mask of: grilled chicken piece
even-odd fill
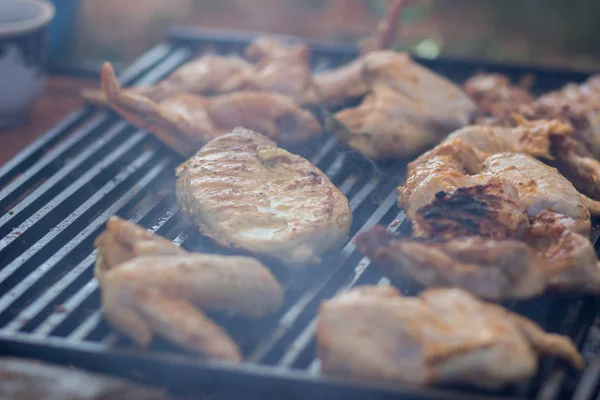
[[[514,126],[514,121],[513,114],[518,113],[522,107],[532,107],[535,98],[524,87],[512,84],[506,76],[499,74],[488,74],[482,73],[475,75],[466,81],[463,86],[464,90],[473,100],[477,106],[477,110],[474,122],[478,124],[486,124]]]
[[[136,87],[124,89],[129,93],[147,97],[157,102],[173,94],[180,93],[199,95],[207,95],[224,94],[242,90],[262,90],[275,92],[292,97],[299,102],[316,102],[315,94],[312,85],[312,74],[309,62],[309,51],[307,45],[289,45],[276,38],[269,36],[261,36],[254,40],[245,50],[248,61],[236,56],[204,55],[187,62],[163,80],[152,86]],[[83,89],[82,96],[98,106],[105,107],[109,105],[105,94],[100,90]]]
[[[532,107],[522,109],[523,114],[531,119],[548,118],[557,118],[570,123],[575,129],[575,137],[578,143],[577,151],[580,156],[592,156],[596,159],[600,159],[600,75],[596,75],[579,85],[570,83],[558,91],[548,93],[537,99]]]
[[[460,287],[482,298],[497,301],[529,298],[539,295],[545,291],[584,293],[600,293],[600,269],[594,248],[587,237],[577,233],[577,222],[568,217],[547,211],[542,211],[519,237],[503,240],[479,236],[459,235],[448,240],[416,240],[391,234],[381,225],[359,235],[355,241],[357,248],[393,279],[403,282],[409,280],[425,287]]]
[[[148,346],[155,332],[184,347],[212,358],[236,362],[242,361],[238,348],[226,332],[212,321],[202,310],[222,310],[231,311],[250,318],[259,318],[276,310],[282,304],[282,290],[277,281],[264,265],[252,258],[189,253],[157,235],[153,234],[134,224],[113,216],[108,222],[106,229],[97,239],[95,244],[98,248],[96,272],[102,291],[102,303],[105,315],[109,322],[143,347]]]
[[[353,99],[366,96],[358,106],[344,109],[329,117],[330,127],[340,140],[350,147],[373,159],[382,159],[412,155],[440,141],[446,134],[467,124],[475,110],[475,104],[461,89],[445,78],[414,62],[408,54],[385,50],[391,43],[397,29],[403,1],[390,2],[387,19],[381,22],[374,35],[363,48],[361,56],[347,65],[315,75],[314,82],[319,101],[327,107],[338,106]]]
[[[446,79],[412,61],[408,54],[389,51],[380,51],[368,54],[356,61],[362,63],[361,75],[370,91],[367,97],[356,107],[344,109],[333,116],[333,129],[338,138],[352,148],[371,158],[382,159],[393,157],[405,157],[416,153],[438,142],[449,133],[467,124],[475,110],[473,102],[456,86]],[[360,88],[360,84],[352,83],[352,87]],[[323,92],[319,89],[321,96]]]
[[[582,226],[589,226],[590,212],[596,216],[599,210],[598,203],[580,194],[567,179],[556,170],[529,156],[525,153],[533,154],[539,157],[551,157],[552,141],[561,139],[565,135],[564,124],[541,121],[524,127],[512,128],[477,126],[468,127],[455,132],[439,145],[424,154],[409,164],[407,181],[404,187],[400,187],[399,206],[405,209],[409,218],[416,223],[415,231],[418,235],[426,236],[427,229],[418,221],[419,210],[433,202],[440,193],[444,194],[462,188],[480,185],[485,186],[501,180],[503,186],[513,186],[519,196],[508,196],[522,205],[531,219],[544,209],[564,214],[581,222]],[[496,203],[490,210],[503,208]],[[510,194],[512,190],[504,188],[505,193]],[[505,222],[499,222],[503,226],[509,226]]]
[[[594,148],[600,149],[600,145],[595,147],[596,131],[600,132],[600,110],[593,101],[600,98],[600,77],[592,78],[582,85],[567,85],[563,90],[547,94],[535,101],[524,88],[511,84],[507,77],[497,74],[479,74],[468,80],[464,86],[465,90],[477,104],[478,111],[474,122],[481,124],[514,127],[516,126],[530,131],[532,138],[545,136],[543,132],[539,132],[540,120],[553,119],[550,123],[556,126],[559,120],[564,122],[561,135],[552,137],[548,152],[540,154],[527,153],[555,167],[572,182],[578,190],[596,200],[600,200],[600,164],[597,160],[600,154],[595,152]],[[518,130],[506,130],[502,132],[519,140]],[[520,114],[536,121],[529,123]]]
[[[167,400],[172,399],[161,391],[139,385],[120,379],[99,374],[43,362],[35,360],[5,357],[0,359],[0,398],[4,400],[24,400],[28,399],[43,400],[126,400],[136,399],[153,400]]]
[[[185,156],[193,154],[204,144],[218,136],[228,133],[236,126],[243,126],[260,131],[271,138],[289,144],[304,142],[321,133],[321,128],[317,120],[309,111],[301,109],[290,97],[270,92],[240,92],[208,98],[184,93],[171,94],[157,103],[150,99],[121,89],[111,66],[107,63],[102,68],[102,87],[112,108],[138,127],[148,130],[176,151]]]
[[[273,37],[265,36],[257,39],[246,49],[246,57],[255,64],[255,70],[244,89],[276,92],[291,97],[301,104],[312,103],[317,99],[313,81],[312,71],[309,62],[311,56],[307,45],[288,45]]]
[[[220,245],[246,250],[256,255],[276,260],[290,267],[295,267],[318,261],[325,252],[339,245],[347,238],[352,220],[351,210],[347,199],[330,181],[327,176],[305,159],[277,147],[275,143],[263,135],[244,128],[236,128],[232,133],[213,140],[177,169],[177,196],[182,208],[200,228],[203,234],[210,237]]]
[[[166,97],[176,93],[186,93],[200,95],[221,94],[228,93],[245,88],[255,72],[254,66],[247,61],[237,56],[203,55],[184,64],[163,80],[152,86],[131,87],[124,90],[128,93],[146,97],[158,103]],[[102,90],[83,89],[82,96],[97,106],[104,107],[109,106],[106,96]]]
[[[95,239],[95,245],[98,249],[94,272],[101,285],[107,272],[111,269],[123,263],[132,259],[143,255],[150,256],[155,256],[184,255],[188,254],[185,250],[175,245],[170,241],[162,237],[152,233],[140,226],[113,215],[107,222],[105,230]]]
[[[500,388],[509,384],[525,381],[533,377],[538,370],[538,359],[543,356],[556,356],[578,369],[583,369],[584,360],[569,338],[544,332],[537,324],[500,306],[482,302],[461,289],[432,289],[424,291],[417,297],[403,297],[395,288],[363,286],[342,294],[321,304],[317,328],[318,355],[322,362],[322,369],[325,375],[370,381],[400,382],[426,385],[433,384],[465,384],[485,388]]]

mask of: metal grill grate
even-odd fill
[[[243,398],[262,398],[276,393],[278,398],[355,398],[376,395],[386,399],[402,393],[408,398],[477,398],[481,396],[559,398],[575,390],[579,400],[594,394],[598,373],[597,363],[591,365],[577,389],[575,380],[551,361],[543,364],[539,375],[530,383],[498,393],[401,387],[358,385],[318,377],[318,363],[314,358],[315,315],[320,301],[353,286],[370,283],[388,284],[348,241],[340,251],[325,258],[321,266],[297,277],[280,277],[286,289],[286,303],[277,314],[255,322],[217,313],[214,318],[232,334],[244,353],[247,363],[238,369],[183,353],[159,340],[147,351],[140,351],[110,330],[102,320],[97,284],[92,271],[95,254],[93,241],[110,215],[116,214],[134,221],[192,251],[227,252],[213,247],[180,213],[174,197],[174,168],[181,160],[151,136],[130,126],[114,114],[87,106],[72,115],[0,169],[0,297],[0,352],[49,360],[120,375],[168,387],[180,393],[197,392],[200,388],[223,393],[243,394]],[[302,150],[302,154],[323,170],[348,197],[354,213],[351,235],[381,222],[394,232],[406,229],[404,214],[396,209],[396,186],[403,181],[405,161],[376,166],[354,153],[339,148],[333,138],[327,138]],[[179,31],[171,43],[157,46],[121,74],[121,83],[132,85],[156,82],[196,54],[241,52],[251,37],[200,35]],[[581,348],[598,309],[598,299],[584,298],[538,300],[509,305],[541,323],[546,329],[571,335]],[[459,81],[482,67],[516,76],[531,72],[537,79],[538,90],[549,90],[570,81],[581,81],[587,75],[566,71],[547,71],[450,61],[423,61],[426,65]],[[325,69],[353,58],[356,50],[312,43],[314,69]]]

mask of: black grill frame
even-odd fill
[[[159,341],[150,351],[138,351],[114,334],[107,334],[98,305],[98,291],[91,269],[94,258],[92,243],[108,216],[115,213],[135,221],[189,248],[222,252],[200,236],[178,210],[174,197],[174,167],[183,160],[146,133],[132,127],[112,113],[87,105],[73,113],[0,169],[0,337],[0,353],[46,360],[114,374],[152,384],[165,386],[179,393],[212,392],[244,398],[284,397],[293,398],[389,398],[424,399],[516,398],[562,398],[574,390],[577,400],[594,397],[600,374],[597,361],[590,365],[578,384],[570,372],[545,361],[535,382],[498,393],[376,384],[356,384],[314,376],[312,329],[319,301],[355,284],[384,282],[381,277],[355,250],[350,241],[341,251],[326,258],[324,262],[334,267],[314,269],[319,278],[297,277],[287,287],[285,307],[276,315],[254,323],[218,314],[214,317],[231,331],[244,350],[249,362],[238,368],[184,354]],[[395,206],[395,188],[403,179],[406,160],[375,166],[356,154],[340,149],[332,138],[300,150],[302,154],[324,170],[348,196],[356,212],[352,233],[381,221],[397,232],[407,229],[403,214]],[[225,53],[239,53],[256,34],[178,29],[171,33],[169,42],[156,46],[119,75],[123,85],[155,82],[201,49]],[[581,349],[600,305],[599,299],[586,296],[578,298],[544,299],[509,305],[524,313],[546,321],[548,329],[570,335]],[[590,73],[448,59],[416,60],[460,83],[478,70],[505,73],[515,80],[528,73],[536,78],[536,93],[558,88],[568,82],[582,82]],[[316,69],[348,62],[357,54],[354,47],[309,41]],[[245,343],[265,334],[268,338],[248,352]],[[598,248],[598,230],[592,238]],[[266,327],[276,327],[266,335]]]

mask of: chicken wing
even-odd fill
[[[465,384],[485,388],[500,388],[509,384],[525,381],[533,377],[538,370],[538,359],[543,356],[556,356],[579,370],[584,366],[583,358],[569,338],[544,332],[537,324],[499,306],[480,301],[465,291],[458,289],[428,289],[416,297],[404,297],[392,287],[365,287],[353,289],[321,304],[317,327],[317,349],[325,375],[370,381],[402,382],[425,385],[434,384]]]
[[[236,126],[243,126],[260,131],[271,138],[287,144],[303,142],[321,133],[321,128],[317,120],[309,111],[301,109],[291,98],[271,92],[240,92],[214,97],[204,97],[183,93],[172,94],[157,102],[145,97],[121,89],[111,66],[107,63],[102,68],[102,86],[111,107],[141,129],[147,129],[173,149],[183,155],[188,156],[194,153],[204,144],[214,138],[229,132]]]
[[[167,96],[177,93],[186,93],[200,95],[222,94],[240,90],[248,85],[255,72],[253,64],[237,56],[203,55],[184,64],[163,80],[152,86],[143,86],[124,89],[127,93],[146,97],[158,103]],[[82,96],[97,106],[104,107],[109,107],[107,98],[102,90],[83,89]]]
[[[242,128],[237,128],[232,133],[215,139],[207,144],[195,155],[177,169],[177,197],[182,208],[200,228],[203,234],[212,238],[220,245],[243,249],[254,254],[279,261],[290,267],[302,266],[317,261],[324,253],[340,244],[347,238],[352,220],[352,216],[348,200],[330,181],[327,176],[307,160],[277,147],[275,143],[261,134]]]
[[[282,291],[277,281],[264,265],[252,258],[190,253],[132,223],[113,216],[108,222],[106,229],[97,239],[95,244],[98,248],[96,274],[102,290],[102,304],[107,320],[141,346],[150,344],[154,331],[187,349],[213,358],[236,362],[242,361],[238,348],[226,332],[212,321],[202,310],[228,310],[250,318],[258,318],[276,310],[282,304]]]

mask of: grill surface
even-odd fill
[[[402,394],[411,399],[460,399],[488,397],[558,398],[575,393],[575,399],[592,398],[596,393],[600,364],[592,360],[580,381],[550,360],[542,365],[540,374],[531,382],[495,394],[462,389],[427,389],[350,383],[317,377],[319,364],[315,359],[314,333],[316,312],[320,301],[357,284],[389,284],[348,241],[340,252],[327,256],[321,266],[290,276],[279,275],[286,289],[286,303],[277,314],[255,322],[217,313],[214,318],[227,328],[243,351],[248,363],[236,368],[185,354],[157,339],[149,351],[139,351],[108,328],[102,319],[98,287],[91,271],[96,254],[92,244],[109,216],[116,214],[134,221],[190,250],[227,253],[208,242],[180,213],[174,197],[174,168],[183,160],[146,133],[134,128],[112,113],[87,106],[67,117],[64,121],[0,169],[0,335],[0,353],[32,357],[110,373],[165,387],[183,395],[203,391],[250,398],[358,398],[375,395],[386,399]],[[351,235],[381,222],[394,231],[405,231],[404,214],[396,208],[396,186],[403,181],[405,162],[374,165],[358,155],[338,147],[334,139],[327,138],[299,151],[327,174],[349,199],[354,213]],[[121,82],[128,85],[154,83],[198,53],[239,53],[252,37],[248,36],[201,34],[177,31],[170,43],[155,47],[121,74]],[[590,297],[571,298],[545,298],[509,304],[511,308],[529,316],[550,331],[569,334],[582,348],[600,302]],[[471,63],[453,60],[419,61],[458,82],[480,69],[505,73],[516,79],[526,73],[535,76],[537,92],[554,89],[570,81],[582,81],[587,73]],[[313,66],[319,70],[349,61],[356,54],[355,49],[313,43]],[[593,354],[596,345],[587,343]]]

